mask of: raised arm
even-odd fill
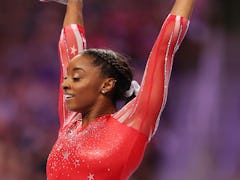
[[[64,27],[69,25],[72,24],[77,24],[83,27],[84,26],[82,10],[83,8],[83,0],[68,0],[68,4],[65,16],[63,25]]]
[[[62,29],[59,41],[59,54],[62,66],[63,74],[64,75],[69,62],[71,61],[71,59],[84,49],[86,48],[86,44],[84,28],[83,17],[83,12],[82,14],[83,6],[83,1],[81,0],[68,0],[67,5],[66,11],[63,24],[63,29]]]
[[[63,77],[65,76],[67,67],[69,62],[71,61],[71,59],[84,49],[86,48],[86,44],[84,28],[83,23],[83,12],[82,14],[83,6],[83,1],[81,0],[68,0],[65,17],[64,19],[63,28],[61,32],[59,43],[59,54],[61,66],[61,76],[60,80],[59,99],[58,107],[60,123],[60,128],[64,126],[65,122],[66,123],[70,116],[75,116],[76,114],[77,113],[70,112],[66,109],[64,101],[63,92],[61,85],[63,81]]]
[[[172,10],[166,19],[156,40],[149,57],[145,70],[141,86],[139,93],[136,98],[129,103],[118,112],[116,114],[114,117],[125,124],[138,130],[143,133],[149,137],[151,137],[157,129],[160,115],[164,108],[167,98],[168,87],[173,61],[174,56],[183,39],[188,28],[189,22],[188,17],[189,19],[192,9],[194,0],[176,0]]]
[[[195,0],[176,0],[171,11],[171,14],[178,15],[176,16],[181,16],[185,18],[190,19],[190,18],[192,11]]]

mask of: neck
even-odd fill
[[[82,126],[86,126],[87,125],[95,119],[104,115],[108,114],[112,114],[116,112],[116,107],[114,103],[113,105],[113,102],[107,98],[103,101],[99,100],[89,111],[89,112],[83,114],[82,121]]]

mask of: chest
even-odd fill
[[[103,174],[107,176],[112,177],[112,175],[120,174],[124,171],[126,164],[137,164],[134,162],[130,162],[128,157],[132,154],[139,156],[132,159],[137,162],[141,159],[143,153],[137,154],[132,151],[135,146],[140,146],[141,152],[145,151],[144,150],[144,143],[136,143],[139,139],[138,133],[116,121],[112,119],[102,119],[94,122],[83,128],[80,126],[66,126],[61,132],[60,130],[59,136],[49,156],[48,161],[48,172],[60,176],[64,176],[60,174],[70,175],[78,173],[82,175],[86,172],[85,177],[90,173],[93,172],[98,175]]]
[[[73,127],[69,126],[63,129],[60,133],[57,141],[54,147],[55,152],[58,153],[58,156],[65,153],[69,153],[69,159],[72,155],[74,159],[79,158],[89,160],[94,159],[94,161],[98,160],[102,160],[110,155],[114,156],[114,154],[118,152],[125,144],[131,132],[125,130],[120,125],[115,122],[110,122],[107,120],[97,121],[92,123],[88,126],[82,128],[81,126]]]

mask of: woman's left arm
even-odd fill
[[[63,29],[62,29],[59,41],[59,50],[60,64],[61,72],[60,83],[58,108],[60,123],[60,128],[64,126],[64,124],[68,122],[67,121],[68,117],[69,117],[75,114],[74,113],[67,110],[65,106],[63,94],[63,90],[61,85],[63,81],[63,79],[67,72],[67,67],[72,58],[82,51],[82,50],[86,48],[86,43],[84,26],[83,19],[83,0],[68,0],[66,11],[63,24]],[[57,1],[59,0],[54,0]]]
[[[172,14],[183,17],[189,19],[190,19],[190,17],[192,13],[193,7],[195,0],[176,0],[171,11],[171,15]]]

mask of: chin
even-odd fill
[[[78,113],[82,112],[78,107],[67,105],[67,110],[75,112],[80,112]]]
[[[67,110],[72,111],[76,111],[76,107],[75,107],[71,105],[68,105],[66,106]]]

